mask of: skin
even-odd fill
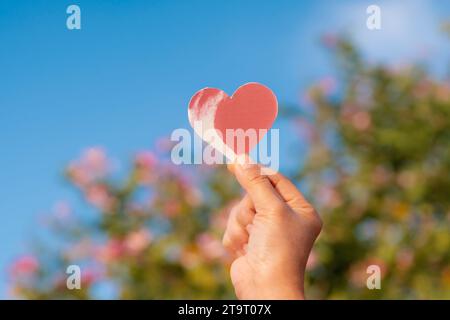
[[[322,222],[316,211],[305,199],[298,189],[286,178],[278,173],[267,175],[262,174],[261,167],[246,160],[228,167],[246,192],[240,202],[231,210],[223,240],[223,244],[232,257],[233,261],[231,265],[230,274],[236,295],[240,299],[304,299],[304,276],[307,260],[313,245],[322,228]]]

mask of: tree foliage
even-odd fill
[[[308,153],[295,155],[300,160],[289,175],[316,207],[324,222],[324,228],[308,261],[306,295],[311,298],[450,298],[450,82],[446,79],[434,79],[423,67],[413,66],[398,68],[369,64],[347,39],[328,36],[323,39],[337,61],[340,79],[326,78],[309,88],[303,106],[285,107],[283,114],[298,130],[298,144],[307,143]],[[113,174],[111,164],[102,148],[90,148],[67,168],[65,177],[92,209],[80,216],[64,203],[58,204],[47,224],[51,230],[51,240],[44,246],[36,245],[34,253],[20,257],[12,265],[10,271],[12,295],[28,298],[100,298],[112,290],[112,296],[120,298],[234,298],[228,275],[229,263],[221,245],[221,237],[226,221],[228,209],[241,193],[238,187],[224,167],[178,167],[171,164],[167,156],[170,146],[167,141],[162,141],[156,150],[137,153],[127,174],[120,179]],[[71,264],[80,265],[82,270],[82,290],[66,289],[66,267]],[[366,285],[367,266],[377,264],[382,270],[381,290],[369,290]]]

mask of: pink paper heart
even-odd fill
[[[205,88],[197,92],[191,99],[188,112],[189,116],[189,120],[195,131],[206,141],[218,149],[224,145],[233,151],[236,156],[243,153],[248,154],[264,136],[266,132],[270,129],[277,115],[278,109],[278,105],[276,97],[272,91],[267,87],[258,83],[247,83],[237,89],[231,97],[221,90],[213,88]],[[250,141],[253,139],[247,139],[244,147],[238,148],[238,136],[234,134],[234,140],[227,138],[227,129],[235,130],[240,129],[244,131],[251,129],[255,130],[256,137],[256,141]],[[212,139],[205,138],[196,128],[195,123],[202,123],[202,129],[203,133],[207,130],[214,130],[222,140],[223,144],[218,143]]]

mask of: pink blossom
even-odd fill
[[[103,178],[107,173],[109,165],[105,153],[102,148],[94,147],[88,149],[83,152],[81,159],[78,160],[71,163],[70,164],[67,171],[70,178],[77,186],[81,187],[85,187],[90,184],[96,180]]]
[[[114,200],[109,193],[107,188],[105,185],[97,184],[88,187],[85,193],[88,202],[100,209],[104,211],[110,211],[114,203]]]
[[[88,172],[83,169],[78,163],[74,162],[73,162],[69,164],[67,171],[69,176],[73,183],[79,187],[83,187],[87,185],[92,181],[91,177]]]
[[[224,256],[225,252],[222,244],[219,240],[211,236],[211,235],[207,233],[203,233],[197,236],[196,242],[199,247],[201,253],[208,259],[216,259]]]
[[[81,161],[81,165],[92,174],[100,175],[100,176],[105,174],[107,170],[108,164],[107,158],[105,153],[103,149],[99,147],[91,147],[84,151]]]
[[[83,268],[81,274],[81,280],[82,286],[89,286],[100,279],[101,279],[102,275],[100,271],[96,269],[92,268]]]
[[[157,162],[157,157],[152,152],[148,151],[141,151],[136,154],[135,159],[135,164],[140,167],[143,167],[149,169],[153,168],[154,166]]]
[[[35,256],[30,255],[26,255],[19,258],[11,265],[10,270],[10,274],[15,277],[20,276],[29,276],[34,274],[38,271],[39,267],[39,263]]]
[[[359,131],[364,131],[370,128],[371,124],[371,117],[368,112],[364,111],[357,111],[352,117],[352,123],[355,128]]]
[[[128,235],[125,240],[125,246],[128,252],[132,254],[137,254],[144,250],[150,244],[152,236],[148,230],[144,228],[141,229],[133,232]]]
[[[99,260],[100,261],[104,263],[111,263],[115,262],[121,258],[122,258],[125,252],[125,249],[121,240],[117,239],[110,239],[106,244],[97,248],[97,253],[96,255]]]

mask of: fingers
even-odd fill
[[[275,173],[271,175],[268,175],[268,179],[269,179],[274,187],[283,199],[289,206],[299,208],[312,207],[295,185],[288,179],[279,173]]]
[[[307,211],[313,210],[314,211],[310,203],[306,200],[302,194],[294,184],[288,179],[281,174],[273,171],[268,168],[263,168],[261,169],[266,169],[266,171],[271,173],[267,175],[261,175],[268,179],[277,193],[282,199],[285,203],[289,205],[292,209]],[[237,176],[239,168],[237,164],[229,164],[228,168],[231,172]]]
[[[248,194],[246,194],[239,204],[239,209],[236,214],[235,216],[236,220],[242,227],[246,228],[247,225],[252,223],[255,213],[255,209],[252,201]]]
[[[316,222],[321,230],[322,223],[320,217],[316,211],[310,203],[306,200],[302,194],[294,184],[280,173],[276,173],[268,176],[272,184],[277,191],[288,205],[295,212],[303,214],[308,215]]]
[[[249,234],[248,233],[248,225],[252,223],[255,212],[250,198],[247,194],[230,212],[226,229],[223,239],[223,244],[226,249],[233,255],[238,256],[245,254],[245,250],[244,249],[248,241]]]
[[[259,165],[251,163],[247,159],[241,163],[237,163],[230,167],[230,170],[233,170],[236,177],[241,186],[246,190],[255,207],[257,212],[273,212],[275,208],[278,208],[285,203],[275,189],[267,176],[261,173],[261,168]]]

